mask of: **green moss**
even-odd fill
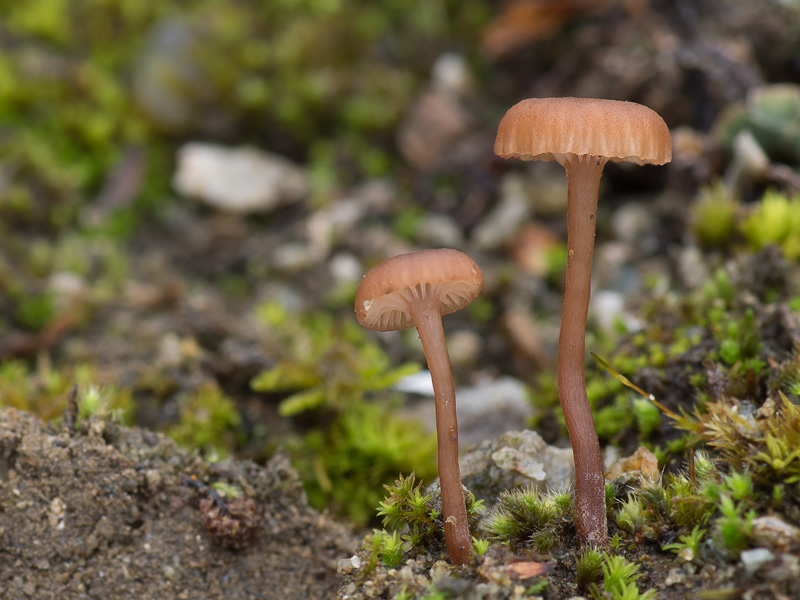
[[[388,493],[379,504],[377,513],[387,530],[375,530],[363,540],[363,546],[369,553],[369,561],[366,569],[369,573],[380,562],[389,567],[397,566],[404,558],[426,552],[438,555],[445,548],[444,524],[431,496],[422,492],[422,481],[417,482],[415,472],[408,476],[400,475],[393,485],[383,485]],[[482,508],[482,501],[476,501],[472,493],[467,493],[465,498],[470,523],[473,527]],[[473,539],[480,556],[488,547],[488,541]]]
[[[287,446],[295,465],[303,478],[310,501],[314,506],[327,507],[357,523],[366,523],[373,515],[373,510],[381,498],[380,487],[401,471],[414,469],[427,478],[435,477],[436,459],[436,444],[434,436],[425,432],[423,426],[417,421],[398,416],[393,407],[375,403],[364,403],[353,406],[326,427],[315,428]]]
[[[691,230],[701,245],[706,247],[715,248],[723,247],[731,243],[735,238],[737,230],[738,201],[730,195],[721,180],[702,188],[699,197],[691,207],[690,222]]]
[[[251,384],[254,391],[287,393],[286,397],[281,403],[279,411],[282,416],[291,417],[307,411],[325,409],[343,413],[364,401],[368,393],[387,389],[404,377],[418,371],[419,366],[410,364],[394,368],[389,358],[377,344],[368,340],[366,332],[354,322],[337,322],[330,314],[318,313],[306,315],[301,319],[291,316],[285,308],[275,303],[268,303],[259,308],[259,315],[273,330],[277,347],[284,348],[277,366],[258,375]]]
[[[0,364],[0,406],[11,407],[30,412],[47,421],[60,418],[68,407],[67,399],[73,386],[77,388],[78,417],[82,418],[96,414],[103,417],[112,417],[120,423],[130,423],[134,408],[130,391],[110,386],[97,384],[97,375],[93,368],[85,364],[63,369],[56,369],[47,358],[40,358],[33,367],[21,360],[11,360]]]
[[[610,439],[623,430],[629,429],[635,422],[634,416],[629,405],[629,397],[623,393],[615,397],[612,403],[601,408],[595,412],[595,418],[597,431],[599,436],[604,439]]]
[[[111,419],[118,423],[131,424],[135,407],[131,393],[127,390],[119,391],[112,387],[103,387],[95,385],[90,385],[79,390],[77,398],[78,410],[77,421],[85,420],[95,416],[106,419]]]
[[[583,590],[602,576],[603,568],[602,570],[605,555],[602,551],[592,547],[587,547],[578,554],[576,561],[576,582],[579,590]]]
[[[293,438],[287,446],[304,481],[310,500],[315,506],[332,508],[359,523],[367,522],[380,498],[380,487],[399,472],[415,471],[427,479],[435,474],[435,436],[416,420],[400,417],[397,413],[396,395],[386,391],[400,379],[418,370],[418,365],[395,366],[379,345],[370,340],[367,332],[352,321],[338,321],[326,313],[313,313],[297,318],[276,302],[260,306],[259,314],[272,333],[275,348],[280,348],[277,366],[258,375],[251,383],[254,390],[282,396],[278,412],[288,419],[303,415],[305,432]]]
[[[208,459],[218,460],[228,455],[242,438],[241,417],[233,400],[222,392],[218,387],[209,384],[185,396],[180,402],[179,410],[180,416],[178,422],[167,428],[166,433],[180,445],[189,450],[201,450]]]
[[[611,598],[611,600],[653,600],[656,596],[656,590],[651,590],[640,592],[635,582],[641,577],[638,565],[627,561],[624,557],[618,555],[606,554],[602,565],[603,577],[603,592],[596,586],[592,586],[592,597],[598,600],[605,598]]]
[[[800,259],[800,195],[789,197],[773,189],[766,192],[759,202],[742,223],[741,228],[743,234],[753,250],[759,251],[767,245],[775,245],[780,247],[787,258],[796,260]]]
[[[313,168],[316,191],[386,173],[396,158],[389,139],[421,83],[428,78],[431,63],[450,43],[474,39],[491,14],[484,2],[448,0],[435,10],[408,11],[405,3],[394,1],[377,5],[363,0],[276,2],[201,0],[190,5],[173,0],[148,4],[133,0],[37,0],[0,5],[0,33],[6,41],[0,61],[0,116],[5,134],[0,142],[8,181],[0,216],[4,222],[57,229],[76,224],[86,197],[96,197],[112,168],[123,163],[130,149],[144,148],[145,164],[138,195],[109,211],[109,234],[127,233],[140,212],[154,209],[154,201],[167,195],[175,136],[234,139],[255,142],[298,158],[329,156],[327,165]]]
[[[496,505],[482,522],[481,527],[492,536],[502,540],[528,544],[540,552],[548,552],[555,546],[571,524],[573,509],[571,494],[559,492],[544,494],[534,487],[505,490],[498,499]]]

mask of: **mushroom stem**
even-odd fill
[[[411,313],[419,335],[431,375],[434,390],[438,448],[438,468],[446,544],[451,563],[455,565],[468,564],[471,551],[471,545],[464,494],[461,483],[458,449],[458,433],[454,386],[451,367],[440,314],[438,298],[431,298],[430,302],[412,306]]]
[[[591,289],[591,276],[599,185],[606,158],[589,155],[558,155],[557,159],[567,172],[568,184],[568,253],[564,302],[558,349],[558,393],[574,454],[575,474],[575,511],[576,531],[581,547],[589,544],[603,546],[607,544],[607,523],[605,501],[605,484],[602,460],[598,437],[586,392],[585,379],[585,333]]]

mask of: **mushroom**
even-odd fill
[[[585,331],[590,296],[591,274],[599,184],[606,161],[661,165],[671,160],[671,146],[669,130],[661,117],[649,108],[635,103],[619,101],[568,97],[523,100],[508,110],[500,123],[494,149],[496,154],[504,158],[518,158],[524,160],[555,160],[565,168],[568,181],[568,252],[564,303],[558,347],[558,383],[559,397],[574,453],[575,473],[575,512],[576,530],[580,544],[606,545],[607,541],[604,476],[599,441],[585,390]]]
[[[461,252],[450,249],[430,249],[392,257],[370,270],[361,282],[355,297],[355,313],[361,326],[378,331],[391,331],[416,326],[431,375],[434,390],[438,448],[438,465],[446,545],[451,562],[457,565],[466,564],[470,558],[471,545],[464,494],[462,489],[458,456],[458,435],[454,383],[441,318],[470,304],[478,294],[483,284],[482,272],[473,260]]]

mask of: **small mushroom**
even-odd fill
[[[585,388],[585,332],[590,294],[591,274],[599,184],[606,161],[661,165],[671,161],[671,146],[669,130],[661,117],[649,108],[635,103],[610,100],[579,98],[524,99],[510,109],[500,122],[494,150],[502,158],[518,158],[524,160],[555,160],[565,168],[568,180],[568,252],[565,293],[558,349],[558,391],[574,454],[575,469],[576,531],[581,544],[606,545],[607,531],[603,467],[599,443]]]
[[[378,331],[391,331],[416,326],[428,364],[434,389],[438,448],[438,464],[446,545],[451,562],[457,565],[465,564],[469,561],[471,546],[464,495],[462,490],[458,455],[458,433],[454,383],[441,318],[470,304],[479,293],[483,283],[483,273],[473,260],[459,251],[448,249],[431,249],[395,256],[376,266],[366,274],[357,291],[355,299],[355,313],[361,326]]]

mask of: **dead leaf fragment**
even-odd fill
[[[657,459],[655,455],[645,447],[640,446],[635,453],[628,457],[622,458],[614,462],[608,469],[606,473],[606,478],[610,480],[616,479],[626,474],[631,474],[638,475],[642,478],[652,481],[658,480],[659,472]]]
[[[531,578],[547,573],[553,569],[553,565],[549,563],[527,561],[509,564],[505,566],[504,569],[514,575],[522,579]]]

